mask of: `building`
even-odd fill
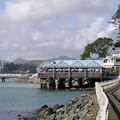
[[[118,73],[116,71],[116,67],[120,66],[120,57],[116,57],[118,58],[112,56],[108,56],[103,60],[58,60],[51,62],[45,62],[39,65],[38,70],[38,76],[40,79],[41,88],[63,88],[67,87],[65,85],[67,84],[70,89],[74,84],[77,80],[77,87],[79,88],[86,83],[91,86],[94,86],[94,83],[97,81],[107,80],[114,79],[118,77]],[[54,87],[57,86],[59,87]],[[44,86],[46,87],[43,87]]]
[[[107,57],[103,59],[103,67],[108,68],[113,68],[117,70],[119,70],[120,73],[120,54],[115,54],[111,56],[107,56]]]

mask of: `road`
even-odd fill
[[[109,112],[109,118],[108,116],[109,120],[120,120],[120,82],[119,84],[110,89],[104,92],[106,93],[109,100],[108,110]]]

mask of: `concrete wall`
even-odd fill
[[[33,83],[41,84],[40,83],[40,78],[38,78],[38,74],[37,73],[33,75],[28,79],[28,82]]]
[[[108,99],[105,93],[104,93],[102,88],[98,82],[95,83],[96,94],[99,105],[100,109],[99,107],[99,111],[96,117],[96,120],[107,120],[108,112],[107,108],[108,104]]]

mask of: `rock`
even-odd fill
[[[57,104],[52,107],[53,111],[55,111],[60,108],[64,106],[62,105]]]
[[[56,114],[52,114],[50,117],[51,120],[55,120],[56,116]]]
[[[93,108],[93,101],[90,96],[90,95],[85,94],[84,96],[80,97],[73,98],[73,99],[67,102],[67,104],[63,105],[61,105],[57,104],[52,107],[48,107],[47,105],[44,105],[40,108],[36,110],[36,114],[38,116],[34,119],[34,117],[33,120],[88,120],[90,117],[88,116],[91,116],[91,112],[90,111],[92,106]],[[31,120],[32,120],[32,119],[28,119]]]
[[[47,108],[46,107],[44,116],[52,115],[54,113],[52,108]]]
[[[42,107],[36,110],[37,113],[41,112],[45,109],[49,107],[47,105],[43,105]]]
[[[56,120],[65,120],[65,118],[63,116],[59,115],[57,115],[56,118]]]
[[[64,112],[64,108],[61,108],[57,110],[56,113],[61,114],[65,113]]]
[[[67,119],[66,117],[65,120],[77,120],[75,118],[75,114],[70,115]]]
[[[44,109],[49,107],[47,105],[43,105],[41,108]]]

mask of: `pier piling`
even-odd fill
[[[2,82],[5,82],[5,77],[3,77],[1,78]]]

